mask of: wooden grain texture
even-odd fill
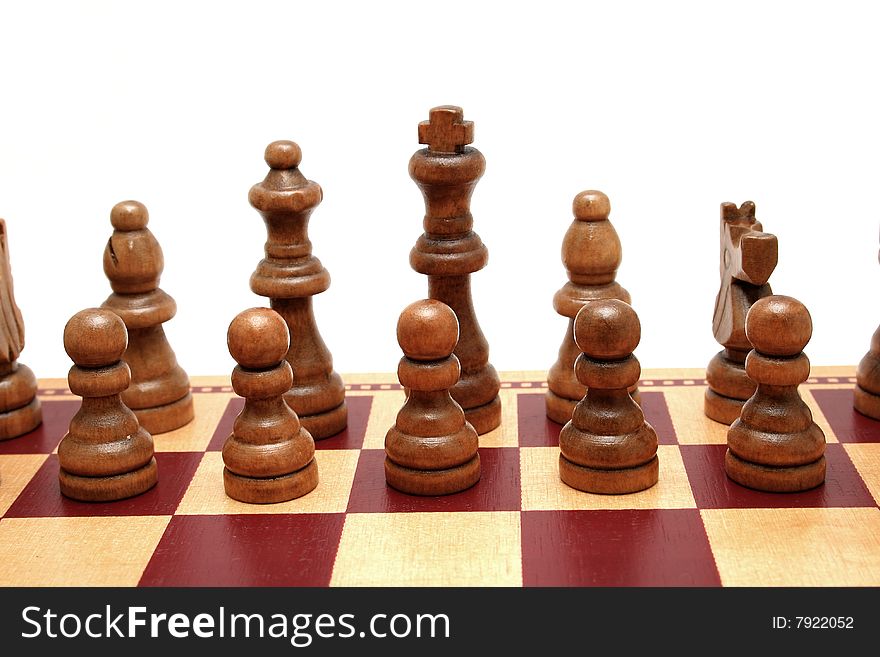
[[[250,505],[224,495],[222,445],[243,405],[226,376],[192,377],[198,420],[155,439],[161,479],[148,493],[121,502],[81,503],[58,494],[58,458],[53,452],[79,405],[62,380],[40,380],[39,392],[45,422],[25,440],[0,442],[0,582],[10,585],[272,586],[386,585],[675,586],[762,585],[880,585],[880,526],[876,523],[880,472],[880,423],[852,410],[855,367],[815,367],[799,391],[819,427],[827,427],[827,484],[808,491],[781,495],[745,488],[728,479],[723,467],[727,436],[703,436],[705,426],[728,429],[704,416],[701,396],[706,388],[702,370],[642,370],[643,415],[659,434],[660,481],[649,489],[629,495],[597,495],[571,489],[557,478],[559,426],[545,414],[546,372],[501,372],[504,420],[494,443],[480,446],[482,477],[476,485],[459,494],[431,497],[406,495],[386,485],[382,439],[405,398],[393,374],[346,376],[350,424],[342,436],[315,444],[322,482],[310,495],[274,505]],[[374,418],[384,418],[381,436],[376,434]]]
[[[164,332],[163,324],[176,316],[176,304],[174,299],[158,287],[164,267],[164,256],[160,245],[148,227],[149,215],[146,207],[138,201],[124,201],[115,205],[111,212],[111,223],[114,230],[104,250],[103,266],[113,292],[101,305],[121,316],[128,333],[128,346],[123,358],[131,370],[131,384],[122,394],[122,400],[135,414],[142,427],[152,434],[160,434],[177,429],[193,420],[194,414],[189,378],[180,366]]]
[[[409,173],[421,191],[425,200],[424,232],[418,239],[410,254],[410,263],[414,270],[428,276],[428,297],[444,302],[456,313],[460,327],[460,337],[455,353],[461,365],[461,378],[452,391],[452,397],[463,407],[467,419],[480,435],[493,430],[501,424],[501,406],[498,394],[500,383],[497,372],[489,362],[489,346],[478,322],[472,300],[470,276],[487,265],[488,251],[473,227],[473,217],[470,211],[470,200],[475,187],[485,169],[485,158],[478,150],[467,145],[473,141],[473,123],[464,119],[461,107],[441,106],[430,110],[429,121],[419,124],[419,142],[428,146],[414,153],[409,164]]]
[[[14,561],[0,559],[0,586],[135,586],[168,525],[170,515],[135,517],[94,517],[4,518],[0,523],[0,553],[8,555],[14,552],[20,556]]]
[[[458,360],[453,354],[459,335],[459,327],[455,314],[449,306],[433,298],[412,303],[402,311],[397,326],[397,339],[404,353],[398,368],[400,383],[409,393],[385,439],[385,474],[387,483],[395,489],[414,495],[443,495],[460,492],[476,484],[482,474],[478,450],[478,434],[466,419],[464,411],[451,397],[450,391],[458,381],[461,369]]]
[[[574,363],[580,352],[573,338],[574,319],[578,311],[590,300],[612,298],[631,303],[630,294],[614,279],[622,257],[621,243],[615,229],[609,220],[610,201],[602,191],[588,190],[576,195],[572,205],[574,218],[565,235],[562,245],[562,259],[569,281],[554,295],[553,304],[557,312],[568,319],[568,326],[556,361],[550,369],[547,378],[546,408],[548,417],[562,425],[570,420],[575,406],[586,395],[586,390],[574,373]],[[637,387],[632,392],[637,396]]]
[[[69,373],[68,381],[71,392],[82,397],[82,406],[71,421],[69,431],[62,439],[58,449],[60,488],[65,496],[82,501],[114,501],[142,494],[157,484],[158,476],[152,437],[138,422],[137,417],[121,400],[121,393],[128,388],[131,378],[128,365],[121,360],[127,346],[127,334],[123,321],[110,310],[93,308],[80,311],[69,320],[64,330],[64,348],[74,363]]]
[[[709,363],[706,374],[708,385],[704,403],[705,415],[728,426],[739,416],[743,403],[755,392],[755,385],[746,374],[744,367],[746,357],[751,347],[745,332],[745,319],[750,307],[759,299],[772,294],[768,281],[777,263],[778,249],[776,236],[763,232],[762,224],[755,218],[755,204],[749,200],[737,208],[735,204],[726,202],[721,204],[721,253],[720,257],[721,285],[716,301],[713,319],[713,331],[715,338],[724,348]]]
[[[756,391],[744,405],[740,416],[730,427],[727,438],[728,449],[725,459],[725,469],[731,479],[747,487],[770,492],[791,492],[809,490],[823,483],[826,475],[825,434],[813,420],[811,411],[798,394],[798,386],[809,378],[810,364],[803,350],[812,335],[812,324],[808,309],[795,299],[780,295],[772,295],[756,301],[749,311],[746,321],[747,338],[754,347],[746,359],[746,373],[756,385]]]
[[[30,432],[42,422],[41,407],[37,394],[37,381],[33,372],[25,365],[16,361],[24,347],[24,323],[19,309],[15,301],[6,222],[0,218],[0,441],[18,437]]]
[[[515,512],[493,512],[449,513],[368,514],[351,514],[347,516],[330,586],[522,586],[520,514]]]
[[[880,509],[874,508],[834,508],[720,509],[702,510],[702,516],[723,586],[862,586],[869,582],[880,583]]]
[[[640,339],[640,323],[635,311],[625,302],[615,299],[598,299],[584,305],[574,319],[574,339],[582,352],[575,365],[578,379],[586,388],[586,396],[576,406],[572,418],[563,428],[559,436],[559,473],[562,480],[571,487],[587,492],[609,494],[634,493],[651,487],[658,482],[659,466],[657,457],[658,439],[654,429],[646,422],[641,407],[631,399],[628,390],[639,380],[640,368],[638,361],[632,354]]]
[[[312,253],[312,245],[308,237],[308,225],[311,214],[323,199],[323,191],[317,183],[306,179],[299,169],[302,156],[300,147],[292,141],[281,140],[269,144],[265,152],[265,160],[270,170],[263,181],[254,185],[249,192],[249,203],[262,215],[269,236],[265,244],[265,257],[258,265],[250,280],[251,289],[257,294],[269,298],[271,307],[283,317],[289,328],[291,339],[286,359],[292,368],[294,382],[284,398],[299,417],[304,428],[317,440],[335,435],[346,427],[347,415],[343,380],[333,369],[332,356],[319,332],[312,306],[312,296],[328,290],[330,283],[329,273]]]
[[[265,308],[253,308],[239,313],[229,325],[227,341],[230,353],[237,363],[232,375],[232,386],[236,393],[245,398],[244,408],[235,420],[232,433],[225,442],[222,452],[225,465],[223,476],[226,494],[237,500],[254,504],[280,503],[303,496],[315,489],[320,482],[313,438],[284,399],[284,393],[290,389],[292,382],[291,366],[284,358],[289,349],[289,332],[284,319],[275,311]]]

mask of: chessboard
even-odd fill
[[[558,478],[558,425],[545,418],[545,375],[535,371],[502,374],[503,425],[480,438],[483,479],[468,491],[443,497],[412,497],[388,488],[383,475],[384,437],[405,397],[393,374],[345,376],[350,425],[340,435],[316,442],[321,484],[305,497],[275,505],[248,505],[226,497],[223,486],[221,448],[243,403],[223,377],[193,377],[196,419],[183,428],[154,437],[160,483],[142,496],[111,503],[81,503],[59,493],[57,447],[80,403],[61,380],[39,381],[45,423],[29,435],[0,443],[0,585],[7,586],[767,586],[878,586],[880,577],[880,423],[852,411],[853,368],[816,368],[799,391],[827,436],[827,476],[824,485],[804,493],[770,494],[744,488],[727,479],[723,467],[726,427],[703,416],[704,372],[700,370],[644,371],[640,384],[642,409],[659,436],[659,484],[637,494],[610,496],[585,493],[567,487]]]

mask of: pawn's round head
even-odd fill
[[[576,219],[582,221],[599,221],[607,219],[610,213],[610,202],[608,197],[603,192],[594,190],[587,190],[576,195],[573,202],[573,212]]]
[[[617,299],[600,299],[587,302],[579,311],[574,321],[574,338],[581,351],[589,357],[596,360],[619,360],[630,356],[640,341],[640,322],[638,316],[630,305]]]
[[[750,309],[746,318],[746,335],[753,346],[758,352],[771,356],[795,356],[801,353],[811,338],[812,332],[811,317],[806,307],[799,301],[791,297],[780,295],[773,295],[757,300]]]
[[[289,348],[289,329],[284,319],[276,311],[266,308],[251,308],[240,313],[232,320],[227,333],[227,343],[230,354],[240,366],[246,369],[267,369],[278,365],[284,358]]]
[[[149,217],[147,209],[142,203],[132,200],[128,200],[116,204],[111,211],[111,223],[114,229],[122,231],[128,231],[141,230],[147,227]]]
[[[265,151],[265,161],[270,168],[275,169],[292,169],[298,167],[301,161],[302,153],[299,145],[292,141],[288,140],[279,140],[268,145]]]
[[[422,361],[439,360],[450,356],[458,342],[459,332],[459,324],[453,309],[441,302],[430,298],[412,303],[403,310],[397,323],[397,337],[400,347],[409,359]]]
[[[128,340],[127,329],[121,318],[109,310],[96,308],[90,308],[81,311],[72,316],[65,326],[63,338],[65,351],[77,366],[90,368],[111,366],[119,361],[127,348]]]

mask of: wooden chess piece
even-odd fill
[[[880,326],[872,336],[869,352],[861,360],[857,369],[857,381],[854,391],[854,408],[859,412],[871,418],[880,420]]]
[[[737,208],[735,204],[726,202],[721,205],[721,285],[716,301],[713,322],[714,338],[725,348],[709,362],[706,374],[708,386],[705,393],[704,412],[710,419],[730,425],[739,415],[743,405],[755,392],[755,384],[746,374],[744,364],[751,347],[745,333],[745,318],[751,306],[759,299],[772,294],[768,281],[777,263],[778,255],[777,237],[763,232],[762,224],[755,219],[755,204],[749,200]]]
[[[266,308],[253,308],[238,314],[229,326],[227,337],[229,351],[238,364],[232,372],[232,386],[236,393],[245,398],[244,408],[234,422],[233,431],[223,446],[224,486],[228,497],[247,503],[276,503],[298,498],[310,492],[318,485],[319,477],[313,439],[285,400],[284,394],[290,389],[293,377],[290,365],[285,359],[289,349],[289,334],[286,322],[278,313]]]
[[[0,441],[18,437],[35,429],[42,421],[41,403],[37,397],[37,380],[31,369],[17,360],[24,346],[24,325],[20,311],[15,301],[8,245],[6,222],[0,218],[0,311],[2,315],[0,323]]]
[[[71,392],[82,397],[81,408],[71,420],[68,433],[63,437],[58,449],[61,491],[65,496],[82,501],[111,501],[131,497],[147,491],[157,483],[157,468],[152,437],[138,422],[136,415],[123,403],[120,394],[128,388],[131,378],[129,366],[122,359],[128,340],[124,323],[115,313],[105,309],[92,308],[78,312],[68,322],[64,330],[64,348],[74,363],[67,377]]]
[[[430,109],[429,120],[420,123],[418,129],[419,143],[428,145],[411,156],[408,172],[423,194],[425,202],[424,232],[410,253],[410,264],[414,270],[428,276],[428,296],[449,305],[457,317],[460,327],[460,338],[455,353],[461,364],[461,378],[451,391],[453,399],[463,407],[468,422],[481,434],[489,432],[501,424],[500,380],[494,368],[489,362],[489,346],[478,323],[472,301],[470,275],[484,267],[488,260],[488,251],[473,228],[470,199],[475,186],[485,170],[485,159],[479,151],[466,145],[473,141],[473,122],[463,120],[463,111],[460,107],[443,106]]]
[[[578,380],[586,387],[586,396],[576,406],[571,419],[563,428],[559,437],[560,452],[559,469],[561,480],[575,489],[594,493],[617,494],[637,492],[651,487],[658,481],[659,467],[657,454],[658,438],[653,428],[646,422],[641,409],[627,391],[639,380],[640,364],[632,354],[640,339],[640,322],[634,310],[626,303],[617,299],[598,299],[584,305],[574,319],[574,340],[583,353],[576,360],[575,369]]]
[[[300,146],[291,141],[275,141],[266,148],[265,159],[270,169],[265,179],[251,188],[248,200],[264,219],[268,233],[264,258],[258,265],[250,280],[251,289],[256,294],[269,298],[271,307],[283,317],[289,327],[291,342],[286,358],[293,370],[293,382],[284,399],[297,414],[302,424],[317,441],[341,432],[347,426],[347,410],[343,380],[333,369],[332,357],[318,330],[313,310],[312,297],[328,289],[331,276],[312,252],[307,232],[310,215],[322,199],[322,189],[318,184],[305,178],[298,168],[302,157]]]
[[[824,432],[813,422],[811,411],[798,394],[798,386],[810,376],[810,361],[802,351],[811,338],[812,326],[809,311],[798,301],[790,297],[777,295],[763,298],[755,302],[745,319],[747,336],[754,348],[747,356],[745,366],[747,374],[756,384],[756,391],[743,407],[740,416],[728,430],[725,468],[729,477],[743,486],[769,492],[792,492],[810,489],[824,483],[826,469]]]
[[[158,287],[164,264],[164,256],[160,245],[147,226],[149,219],[147,208],[137,201],[124,201],[115,205],[111,212],[111,223],[114,229],[104,251],[103,266],[113,292],[101,305],[120,316],[128,330],[128,347],[123,357],[131,371],[131,384],[122,394],[122,400],[136,415],[141,426],[153,435],[176,429],[192,421],[194,414],[189,378],[178,363],[164,331],[163,324],[175,316],[177,308],[174,299]]]
[[[461,370],[458,359],[453,353],[459,334],[458,322],[453,311],[444,303],[430,299],[416,302],[406,307],[400,316],[397,327],[398,341],[404,353],[398,367],[398,378],[409,394],[385,440],[385,473],[387,483],[394,488],[413,495],[443,495],[462,491],[476,484],[481,475],[477,433],[470,423],[466,421],[463,409],[450,395],[450,390],[458,381]]]
[[[549,371],[546,398],[546,413],[549,418],[563,425],[570,420],[575,406],[586,395],[586,390],[574,374],[574,363],[580,352],[573,338],[574,319],[580,309],[590,300],[614,298],[630,304],[631,296],[614,278],[621,261],[621,244],[616,231],[609,220],[610,202],[607,196],[599,191],[589,190],[578,193],[573,202],[574,220],[566,232],[562,246],[562,258],[569,280],[554,296],[553,302],[556,312],[569,319],[568,328],[559,351],[558,359]],[[631,391],[637,402],[637,388]]]

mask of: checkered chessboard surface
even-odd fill
[[[726,429],[702,416],[703,373],[695,370],[644,372],[641,388],[644,413],[659,435],[660,482],[645,492],[623,496],[599,496],[572,490],[559,481],[557,470],[559,426],[545,419],[543,373],[507,373],[502,382],[503,425],[481,439],[482,480],[472,490],[441,498],[412,498],[385,487],[383,440],[405,396],[391,375],[348,376],[349,427],[341,435],[316,443],[321,483],[309,496],[279,505],[251,506],[228,499],[223,492],[221,448],[242,405],[223,378],[194,378],[195,421],[182,429],[155,437],[160,482],[143,496],[114,503],[78,503],[59,495],[57,446],[80,403],[59,379],[40,382],[45,423],[29,436],[0,443],[0,585],[227,586],[247,585],[326,586],[390,585],[599,586],[880,585],[880,424],[852,411],[853,368],[818,368],[800,391],[827,437],[827,480],[823,487],[799,494],[765,494],[740,487],[726,478],[722,466]]]

